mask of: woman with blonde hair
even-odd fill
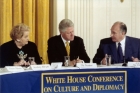
[[[36,44],[30,41],[29,40],[29,30],[30,30],[28,26],[22,23],[20,24],[19,24],[13,27],[11,31],[10,36],[12,40],[5,43],[0,46],[0,59],[1,57],[0,63],[0,67],[9,66],[26,66],[31,64],[33,65],[37,64],[41,64],[41,60],[38,52]],[[36,60],[29,62],[28,58],[33,58]]]

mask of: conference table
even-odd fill
[[[61,91],[57,91],[56,88],[56,87],[60,85],[55,83],[59,83],[55,81],[54,80],[55,84],[54,83],[50,85],[48,84],[42,84],[44,81],[47,82],[43,79],[45,75],[45,80],[46,78],[45,74],[46,75],[50,76],[46,79],[48,79],[54,75],[55,77],[57,73],[57,76],[66,77],[74,75],[74,76],[85,77],[88,76],[88,81],[90,81],[90,82],[82,83],[69,83],[69,84],[62,80],[61,81],[61,83],[65,83],[64,82],[66,83],[62,85],[67,86],[67,85],[72,86],[73,85],[77,86],[77,85],[81,86],[85,84],[87,87],[86,86],[86,91],[71,91],[72,93],[140,93],[140,67],[131,67],[113,66],[105,66],[107,67],[101,66],[96,67],[98,68],[93,68],[87,69],[89,68],[81,69],[80,69],[76,67],[64,69],[60,69],[44,70],[32,71],[34,70],[27,70],[20,72],[3,72],[1,68],[0,75],[0,93],[58,93]],[[92,72],[93,73],[97,75],[101,75],[106,74],[106,71],[109,74],[111,71],[111,76],[116,74],[114,73],[116,72],[119,72],[124,71],[125,73],[125,78],[126,82],[122,82],[125,83],[125,89],[122,91],[117,91],[113,90],[112,92],[106,91],[108,90],[89,91],[87,90],[89,89],[91,90],[89,84],[91,84],[91,83],[90,77],[92,76]],[[50,89],[45,89],[47,90],[46,92],[44,87],[43,89],[41,88],[46,86],[55,86],[56,89],[54,91],[47,91]],[[68,92],[64,91],[60,93],[66,93],[71,92],[67,90],[67,91]],[[123,75],[123,73],[117,73],[117,75],[119,74]],[[109,82],[102,82],[105,83],[111,83]],[[62,78],[60,79],[65,79],[66,78]],[[84,79],[83,77],[83,81],[84,81]],[[79,73],[81,74],[76,74]],[[49,82],[48,80],[47,83]],[[108,76],[110,75],[106,75]],[[101,83],[100,81],[99,83]],[[97,73],[94,73],[95,72]],[[68,73],[70,74],[67,74]]]

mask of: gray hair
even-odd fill
[[[120,24],[120,28],[123,33],[124,31],[126,35],[127,31],[127,27],[126,24],[125,24],[122,22],[118,21],[113,24],[115,25],[116,24]]]
[[[69,19],[63,19],[59,24],[59,31],[61,32],[65,32],[66,28],[70,27],[74,27],[74,23]]]

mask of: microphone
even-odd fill
[[[125,56],[123,56],[123,62],[122,66],[127,66],[126,59],[125,61]]]

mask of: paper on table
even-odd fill
[[[6,71],[5,68],[0,68],[0,75],[11,74],[13,72]]]
[[[59,70],[72,69],[80,69],[77,67],[69,67],[71,66],[67,67],[63,66],[61,68],[57,68],[54,70]]]

